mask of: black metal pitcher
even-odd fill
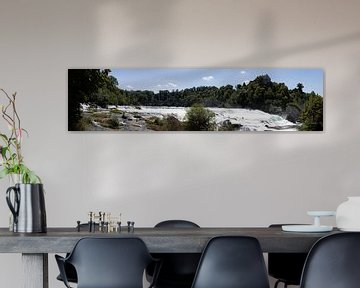
[[[43,185],[41,184],[15,184],[15,186],[9,187],[6,192],[6,200],[14,219],[13,224],[13,232],[30,233],[42,233],[47,232],[46,217],[45,203]],[[15,194],[11,197],[12,192]]]

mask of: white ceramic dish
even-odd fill
[[[333,227],[331,226],[319,225],[321,226],[309,225],[282,225],[282,230],[288,232],[310,232],[308,233],[315,232],[329,232],[333,230]]]
[[[320,217],[329,216],[335,216],[336,214],[336,212],[334,211],[309,211],[306,213],[310,216]]]
[[[340,231],[349,232],[360,232],[360,228],[339,228]]]

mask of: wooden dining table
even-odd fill
[[[283,232],[280,227],[234,227],[212,228],[137,228],[129,232],[125,226],[120,232],[115,232],[107,233],[98,231],[94,232],[90,232],[86,229],[79,232],[76,228],[48,228],[47,233],[31,233],[25,234],[9,232],[7,228],[0,228],[0,253],[22,253],[23,288],[48,288],[48,253],[66,253],[71,251],[77,241],[84,237],[139,237],[144,241],[151,253],[201,253],[209,239],[216,236],[231,235],[251,236],[257,238],[264,253],[272,252],[285,253],[297,253],[308,252],[314,243],[320,238],[333,233],[339,233],[336,229],[331,232],[323,233],[311,233]]]

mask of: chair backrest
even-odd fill
[[[360,287],[360,232],[349,232],[347,233],[343,233],[333,234],[322,238],[316,242],[310,251],[306,261],[301,281],[301,288],[356,288]]]
[[[143,288],[143,274],[145,269],[153,260],[149,253],[145,244],[140,238],[82,238],[77,243],[67,260],[70,263],[75,267],[78,279],[78,288],[98,287],[105,288]]]
[[[289,285],[299,285],[300,283],[301,276],[304,265],[307,255],[307,253],[268,253],[268,271],[269,275]],[[290,225],[288,224],[271,224],[268,228],[281,228],[282,225]]]
[[[201,254],[199,253],[160,253],[155,255],[155,257],[162,260],[162,266],[159,274],[157,280],[156,287],[162,288],[163,287],[185,287],[189,288],[193,281],[200,258]],[[154,227],[159,229],[166,228],[172,229],[181,228],[200,228],[200,226],[193,222],[186,220],[168,220],[157,223]],[[151,269],[149,269],[147,274],[152,275]]]
[[[156,224],[154,227],[157,228],[200,228],[200,226],[193,222],[186,220],[166,220]]]
[[[268,288],[269,284],[265,264],[260,245],[256,238],[244,236],[219,236],[211,239],[204,250],[195,277],[192,288]]]

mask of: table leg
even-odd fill
[[[22,253],[22,262],[23,284],[23,288],[48,288],[48,254],[38,254]]]

